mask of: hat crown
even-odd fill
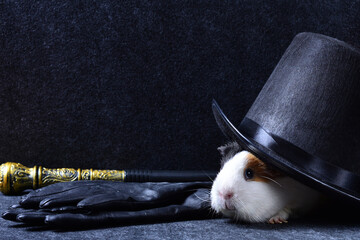
[[[248,112],[246,117],[256,122],[270,133],[275,134],[313,155],[317,156],[330,163],[360,174],[360,64],[360,51],[344,42],[323,35],[311,33],[301,33],[296,36],[281,59]]]

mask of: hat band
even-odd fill
[[[270,133],[264,129],[257,123],[250,119],[245,117],[238,128],[241,133],[247,138],[251,139],[266,148],[276,153],[288,161],[281,161],[281,164],[291,169],[295,169],[315,180],[320,181],[330,186],[330,187],[338,189],[339,187],[343,189],[345,194],[352,198],[360,200],[359,196],[356,192],[360,189],[360,176],[349,171],[336,166],[329,163],[320,158],[313,155],[298,147],[286,140],[274,134]],[[256,154],[258,149],[251,148]],[[260,152],[259,155],[263,155]]]

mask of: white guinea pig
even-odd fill
[[[312,209],[318,202],[320,197],[320,193],[284,175],[278,171],[270,168],[263,162],[248,151],[243,151],[235,141],[224,146],[218,148],[222,156],[222,167],[213,184],[211,191],[211,206],[216,212],[235,219],[250,222],[258,222],[281,223],[287,222],[290,215],[297,214],[302,214]]]

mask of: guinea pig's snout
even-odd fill
[[[235,208],[234,204],[233,203],[233,199],[234,193],[231,191],[219,191],[218,193],[220,197],[223,201],[222,201],[224,205],[223,206],[224,209],[229,210],[234,210]]]
[[[232,198],[234,194],[233,192],[229,191],[225,191],[224,193],[219,191],[219,196],[223,198],[225,199],[223,200],[228,200]]]

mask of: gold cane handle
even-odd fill
[[[18,194],[26,189],[35,189],[55,183],[60,182],[83,180],[101,180],[124,181],[125,177],[125,171],[121,170],[101,170],[85,169],[63,168],[50,169],[39,166],[35,166],[31,168],[26,167],[19,163],[8,162],[0,165],[0,190],[2,193],[7,195]]]

